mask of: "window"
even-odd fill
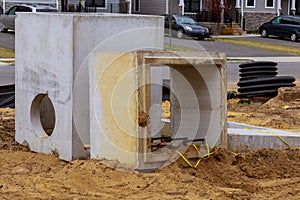
[[[140,12],[140,0],[135,0],[134,3],[134,11],[136,12]]]
[[[106,3],[106,0],[86,0],[85,2],[85,6],[88,7],[105,7]]]
[[[288,17],[288,19],[290,22],[290,24],[296,25],[300,25],[300,19],[295,18],[291,17]]]
[[[175,24],[176,22],[175,18],[172,16],[171,21],[171,23]]]
[[[276,17],[278,18],[273,19],[271,23],[274,24],[279,24],[281,21],[281,17]]]
[[[246,7],[251,8],[255,8],[255,0],[246,0]]]
[[[280,24],[292,24],[292,22],[287,18],[282,18],[280,22]]]
[[[169,20],[169,16],[167,15],[165,15],[165,21],[168,21]]]
[[[15,15],[15,12],[17,8],[15,5],[14,7],[13,7],[8,11],[8,15]]]
[[[184,0],[184,11],[187,12],[199,12],[200,10],[199,11],[200,7],[200,1],[198,0]]]
[[[186,17],[181,17],[177,16],[177,19],[178,23],[191,24],[197,24],[197,22],[195,22],[192,18]]]
[[[274,8],[275,2],[274,1],[276,0],[265,0],[265,7],[268,8]]]
[[[15,12],[32,12],[31,8],[22,6],[21,6],[17,7],[17,8]]]

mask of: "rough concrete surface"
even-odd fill
[[[20,13],[16,19],[16,140],[20,143],[27,142],[33,151],[45,153],[57,153],[61,159],[70,160],[83,157],[88,158],[90,153],[83,146],[90,143],[89,98],[88,69],[89,57],[97,52],[129,51],[137,49],[163,49],[163,18],[155,16],[109,14],[65,13]],[[39,118],[44,118],[44,124],[40,122]],[[53,107],[43,111],[43,107]],[[43,97],[48,99],[45,104]],[[42,109],[42,114],[38,111]]]
[[[226,146],[225,133],[226,135],[225,127],[226,109],[224,97],[226,88],[225,79],[226,81],[225,66],[225,54],[196,52],[192,54],[187,54],[180,52],[175,53],[160,51],[138,51],[127,53],[98,53],[91,62],[90,73],[90,111],[91,128],[90,132],[91,136],[91,158],[100,158],[115,159],[133,169],[138,167],[146,162],[150,162],[149,156],[153,159],[162,155],[156,154],[150,150],[149,135],[151,135],[151,120],[146,119],[150,116],[151,100],[153,97],[162,99],[162,93],[152,94],[150,89],[148,89],[151,82],[150,72],[152,67],[164,65],[171,68],[170,78],[171,82],[171,100],[172,104],[171,127],[170,135],[174,140],[178,138],[186,138],[190,140],[198,139],[202,139],[211,146]],[[161,111],[157,117],[161,119]],[[144,120],[140,120],[142,115]],[[159,161],[167,161],[163,159]]]

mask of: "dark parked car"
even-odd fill
[[[295,16],[285,15],[287,16],[282,16],[276,17],[270,21],[263,24],[259,27],[259,33],[260,33],[262,37],[267,37],[270,35],[278,36],[283,38],[287,37],[292,41],[297,41],[300,35],[300,16]]]
[[[169,25],[171,24],[171,30],[175,31],[177,37],[180,38],[184,38],[184,36],[195,37],[202,40],[210,37],[210,34],[208,28],[198,25],[196,21],[189,17],[180,15],[165,15],[165,29],[169,29]]]
[[[10,29],[14,30],[15,28],[15,23],[16,13],[19,12],[58,12],[58,10],[54,7],[42,5],[13,5],[8,11],[3,14],[0,15],[0,23],[1,31],[3,32],[7,32],[8,29]]]

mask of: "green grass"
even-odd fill
[[[164,44],[164,50],[167,51],[178,51],[189,52],[193,52],[197,51],[189,48],[180,47],[180,46],[171,45],[171,48],[169,44]]]
[[[234,61],[241,62],[246,62],[250,60],[246,58],[240,59],[242,58],[228,58],[227,56],[227,61],[234,62]]]
[[[0,47],[0,58],[15,58],[15,52],[12,50],[2,47]]]
[[[250,30],[252,31],[247,31],[247,34],[259,34],[259,31],[257,30]]]
[[[285,53],[289,54],[296,55],[300,56],[300,48],[288,46],[273,44],[262,42],[249,41],[243,40],[238,40],[230,38],[216,38],[217,41],[233,44],[245,46],[262,49],[268,50]]]

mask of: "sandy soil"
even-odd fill
[[[280,88],[278,96],[269,100],[265,103],[261,105],[255,104],[250,105],[248,104],[238,104],[240,99],[232,99],[227,102],[228,110],[228,121],[238,122],[250,124],[257,126],[260,126],[272,128],[285,130],[295,132],[300,132],[300,87],[298,82],[297,87],[289,88]]]
[[[150,173],[125,172],[112,169],[101,164],[99,160],[77,160],[70,162],[61,161],[53,155],[45,155],[29,152],[27,148],[14,142],[14,109],[0,109],[0,199],[100,199],[185,199],[218,199],[222,200],[231,199],[252,199],[256,200],[269,199],[279,199],[300,200],[300,148],[281,150],[261,149],[244,153],[237,153],[229,152],[223,149],[219,149],[211,156],[201,161],[197,169],[190,168],[183,159],[179,159],[174,163],[156,172]],[[299,130],[300,117],[297,98],[285,102],[279,96],[262,105],[238,105],[236,99],[228,101],[228,120],[295,131]]]

